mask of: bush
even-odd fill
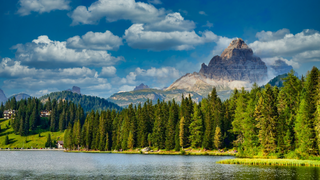
[[[186,155],[186,154],[185,150],[181,149],[180,152],[181,155]]]

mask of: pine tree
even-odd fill
[[[134,145],[134,143],[133,134],[130,130],[128,138],[128,144],[127,142],[128,146],[128,149],[133,149]]]
[[[215,130],[214,141],[215,148],[218,149],[221,147],[222,141],[222,137],[221,130],[219,126],[217,126]]]
[[[194,148],[196,148],[200,147],[202,143],[203,129],[203,122],[201,112],[201,110],[199,109],[197,104],[194,104],[194,113],[192,117],[192,121],[189,127],[190,131],[190,134],[189,138],[191,142],[191,146]]]
[[[177,106],[174,100],[169,110],[169,119],[167,124],[166,133],[166,140],[165,144],[166,146],[166,150],[170,150],[175,148],[175,138],[176,132],[175,134],[176,129],[176,125],[179,117],[178,110]]]
[[[47,139],[46,144],[45,142],[45,147],[50,147],[51,149],[52,145],[51,135],[49,132]]]
[[[180,146],[183,150],[184,145],[185,147],[186,141],[185,126],[185,119],[183,116],[180,120],[180,124],[179,128],[180,132],[179,133]]]
[[[6,135],[4,144],[7,145],[9,144],[9,140],[8,135]]]
[[[72,136],[74,140],[74,144],[78,149],[79,151],[79,147],[81,142],[81,133],[80,120],[79,120],[77,121],[76,121],[73,127],[73,132],[72,130],[73,135]]]

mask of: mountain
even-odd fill
[[[16,98],[16,101],[19,101],[23,99],[27,99],[32,96],[29,95],[24,93],[18,93],[20,94],[15,94],[9,97],[8,99],[10,99],[14,97]]]
[[[283,82],[284,82],[283,78],[285,78],[289,75],[286,73],[285,74],[279,75],[269,81],[267,84],[270,84],[272,86],[283,87]],[[262,87],[264,87],[263,85]]]
[[[74,93],[81,94],[80,87],[74,86],[73,85],[72,89],[68,89],[65,91],[69,91]]]
[[[110,97],[109,96],[108,101],[115,103],[122,107],[125,107],[132,103],[133,104],[137,104],[146,102],[148,99],[156,103],[158,99],[162,102],[162,100],[167,101],[174,99],[176,100],[174,101],[180,102],[182,94],[184,94],[184,96],[188,96],[190,93],[192,100],[197,102],[201,100],[202,96],[195,92],[190,92],[183,90],[178,90],[166,91],[155,89],[141,89],[143,90],[138,90],[127,92],[122,92],[114,94]]]
[[[122,108],[117,105],[103,98],[92,96],[83,95],[76,93],[75,93],[68,91],[63,91],[61,92],[54,92],[43,96],[38,99],[42,100],[40,101],[44,103],[48,100],[49,96],[52,101],[53,99],[60,100],[67,100],[79,105],[81,105],[85,112],[88,112],[92,110],[97,111],[95,110],[102,111],[100,110],[114,109],[119,110]]]
[[[148,86],[143,84],[142,82],[140,85],[135,87],[133,91],[135,91],[145,89],[149,89],[149,87]]]
[[[7,97],[6,96],[2,90],[1,88],[0,90],[0,103],[5,103],[7,101]]]
[[[222,52],[221,56],[214,56],[209,62],[208,66],[203,63],[199,72],[200,73],[195,72],[191,74],[188,73],[177,80],[165,90],[183,89],[196,92],[202,95],[206,95],[210,92],[213,87],[216,87],[217,91],[225,91],[232,90],[235,88],[239,89],[243,87],[247,88],[251,87],[252,83],[256,82],[260,82],[266,79],[267,75],[267,67],[265,63],[258,57],[253,55],[253,52],[240,37],[237,39],[232,41],[228,47]]]
[[[222,100],[227,99],[235,88],[239,89],[243,87],[247,89],[251,88],[254,82],[262,82],[266,80],[267,76],[267,66],[260,58],[254,55],[252,49],[248,47],[246,43],[240,38],[239,38],[232,41],[228,47],[224,50],[220,56],[214,56],[207,65],[203,63],[199,72],[188,73],[178,79],[167,88],[163,90],[147,89],[118,93],[111,96],[108,100],[122,106],[126,106],[131,103],[135,104],[145,102],[148,98],[154,101],[158,99],[167,101],[174,99],[179,102],[181,98],[182,93],[186,95],[190,94],[194,101],[200,101],[203,97],[207,97],[214,87],[216,88],[219,96]]]
[[[292,66],[287,64],[287,63],[280,59],[276,60],[271,66],[270,64],[270,68],[272,68],[273,69],[276,76],[279,75],[285,74],[289,72],[290,72],[291,68],[292,70],[293,68]]]

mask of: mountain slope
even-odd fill
[[[14,97],[16,98],[16,101],[19,101],[23,99],[28,99],[30,96],[31,98],[31,96],[25,93],[18,93],[20,94],[15,94],[9,97],[8,99],[10,99]]]
[[[7,100],[7,98],[3,91],[0,89],[0,103],[5,103]]]
[[[95,110],[102,111],[100,110],[114,109],[119,110],[122,108],[117,105],[103,98],[92,96],[83,95],[76,93],[75,93],[68,91],[63,91],[61,92],[54,92],[43,96],[39,98],[42,101],[40,102],[45,102],[48,100],[49,96],[52,101],[53,99],[60,100],[67,100],[73,102],[73,103],[81,105],[85,112],[91,111],[92,110],[97,111]]]

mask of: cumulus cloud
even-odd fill
[[[159,17],[164,15],[165,11],[164,9],[156,9],[153,5],[141,2],[135,2],[135,0],[98,0],[90,5],[88,8],[84,6],[78,6],[69,16],[73,19],[72,25],[85,24],[96,24],[100,19],[105,17],[107,22],[111,22],[116,21],[121,19],[133,21],[131,22],[136,23],[142,23],[153,22],[159,19]]]
[[[76,49],[83,49],[102,50],[117,50],[122,43],[122,38],[119,37],[115,35],[111,32],[107,30],[107,31],[103,33],[99,32],[94,32],[90,31],[88,32],[84,35],[80,37],[81,36],[75,36],[68,39],[66,45],[67,48]]]
[[[283,38],[275,40],[270,41],[266,41],[265,42],[265,38],[262,38],[264,41],[256,41],[248,45],[253,49],[253,50],[256,55],[263,57],[274,57],[276,56],[291,57],[301,53],[307,52],[309,52],[304,54],[310,54],[312,51],[320,49],[320,33],[316,31],[307,29],[301,32],[294,35],[295,34],[285,34]],[[298,59],[294,58],[297,59],[294,61],[305,61],[305,59]]]
[[[320,61],[320,50],[313,50],[309,51],[306,51],[298,54],[294,56],[293,57],[293,61],[299,62],[303,61],[305,62],[316,61]]]
[[[0,64],[0,76],[7,78],[3,82],[4,86],[9,89],[26,89],[33,92],[32,95],[39,96],[49,92],[66,89],[73,85],[76,85],[83,88],[85,90],[106,90],[111,89],[111,84],[104,78],[100,78],[97,71],[86,67],[78,68],[69,68],[47,69],[43,69],[31,68],[25,65],[21,65],[21,62],[13,60],[9,58],[3,58]]]
[[[145,29],[147,30],[154,31],[161,31],[165,32],[176,31],[187,31],[192,30],[195,28],[195,24],[193,21],[185,20],[184,19],[181,15],[182,14],[175,12],[177,13],[171,13],[167,14],[165,18],[163,20],[145,25]]]
[[[107,67],[103,67],[99,75],[99,77],[112,77],[116,75],[116,68],[114,66],[111,66]]]
[[[178,78],[182,75],[178,70],[172,67],[168,67],[156,68],[152,67],[149,69],[142,69],[138,67],[139,68],[136,68],[134,72],[130,72],[125,78],[122,78],[120,82],[127,85],[136,85],[142,82],[145,82],[151,79],[155,82],[157,86],[164,86],[168,83]]]
[[[32,43],[20,44],[13,47],[13,49],[17,49],[15,58],[25,64],[32,65],[36,67],[45,67],[49,68],[62,67],[67,67],[96,66],[108,66],[113,65],[119,61],[123,60],[123,57],[114,57],[110,55],[107,51],[99,51],[84,49],[77,51],[66,47],[66,41],[53,41],[48,38],[45,34],[44,36],[39,36],[38,39],[33,40]]]
[[[271,66],[269,65],[274,65],[277,60],[281,60],[287,64],[288,65],[292,66],[294,68],[298,68],[301,66],[298,63],[292,60],[289,60],[282,57],[272,57],[270,58],[262,58],[262,62],[263,61],[267,64],[265,65]]]
[[[206,43],[214,41],[217,37],[214,33],[210,31],[206,31],[201,34],[203,36],[200,36],[193,31],[183,31],[179,32],[179,31],[168,32],[152,31],[148,31],[144,30],[144,24],[134,24],[125,31],[124,38],[130,47],[138,49],[161,50],[171,49],[178,50],[184,50],[193,49],[197,45]]]
[[[20,7],[18,10],[18,14],[22,15],[20,16],[25,16],[30,14],[32,11],[41,13],[48,12],[55,10],[69,10],[70,8],[69,3],[71,2],[68,0],[20,0],[19,3]]]
[[[264,31],[264,30],[260,32],[256,33],[256,36],[259,40],[260,41],[264,42],[277,40],[280,39],[284,38],[286,36],[284,35],[290,34],[290,30],[285,28],[281,29],[275,32],[269,31]]]

